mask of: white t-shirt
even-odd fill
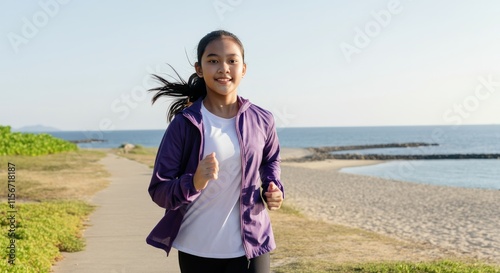
[[[242,241],[240,215],[241,167],[240,149],[236,129],[235,118],[227,119],[219,117],[209,112],[202,104],[201,110],[204,127],[204,151],[203,158],[214,151],[219,164],[218,179],[209,181],[207,186],[196,200],[188,206],[187,212],[183,219],[179,232],[173,243],[173,247],[183,252],[202,257],[211,258],[231,258],[240,257],[245,255]]]

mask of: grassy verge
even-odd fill
[[[15,192],[16,198],[13,207],[9,207],[5,198],[9,190],[6,183],[0,189],[0,193],[3,198],[0,207],[0,258],[0,272],[50,272],[52,264],[61,257],[60,251],[72,252],[81,250],[84,246],[84,241],[81,235],[85,220],[94,208],[85,201],[98,191],[107,186],[109,173],[97,162],[106,154],[98,151],[74,151],[33,157],[29,156],[0,156],[0,176],[7,177],[7,166],[9,162],[15,165],[15,182],[11,183],[15,185]],[[15,265],[8,264],[12,241],[15,240]],[[12,219],[15,224],[11,226]]]
[[[466,263],[458,261],[445,261],[423,262],[397,262],[375,263],[370,263],[350,264],[340,265],[326,261],[301,261],[291,263],[286,266],[280,267],[273,272],[280,273],[290,272],[299,273],[384,273],[496,273],[500,272],[499,268],[494,266],[482,264]]]
[[[83,222],[93,209],[93,207],[83,202],[73,201],[51,201],[49,202],[20,204],[16,206],[17,213],[10,213],[7,204],[0,204],[0,213],[1,217],[0,226],[3,231],[10,230],[10,224],[9,216],[13,215],[16,221],[15,236],[10,238],[7,232],[2,235],[0,242],[0,248],[2,251],[2,257],[7,257],[0,260],[0,272],[38,273],[43,272],[49,272],[52,265],[60,256],[61,251],[72,252],[82,250],[84,246],[84,242],[81,237],[81,230],[83,227]],[[9,264],[8,257],[11,253],[16,256],[10,256],[15,265]]]
[[[101,151],[79,150],[81,151],[67,152],[34,157],[30,156],[0,156],[0,166],[5,166],[0,169],[0,175],[7,176],[7,166],[8,162],[15,164],[16,168],[16,199],[36,201],[71,199],[86,200],[108,185],[108,172],[97,162],[106,155]],[[6,187],[0,187],[0,196],[6,197],[8,189]]]
[[[371,232],[309,219],[296,210],[286,205],[281,210],[271,213],[273,227],[278,247],[272,254],[272,261],[273,271],[277,273],[293,272],[298,273],[354,272],[359,273],[374,273],[378,272],[393,273],[457,273],[461,272],[494,273],[500,272],[500,267],[479,262],[459,258],[451,256],[447,259],[435,260],[427,246],[418,244],[400,241]]]

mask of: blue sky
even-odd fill
[[[173,74],[165,64],[170,63],[186,78],[194,71],[191,65],[196,58],[195,49],[198,42],[206,33],[216,29],[226,29],[238,35],[245,46],[248,71],[238,93],[274,113],[279,127],[339,126],[500,124],[500,37],[498,33],[500,1],[418,1],[414,0],[334,1],[270,1],[229,0],[187,1],[94,1],[42,0],[37,1],[1,1],[0,6],[0,124],[18,127],[41,124],[65,130],[162,129],[167,126],[165,113],[169,102],[165,100],[151,107],[151,94],[143,91],[156,85],[150,79],[150,73]]]

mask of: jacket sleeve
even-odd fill
[[[266,198],[264,194],[268,189],[269,183],[274,181],[277,187],[281,190],[283,194],[283,199],[285,195],[284,187],[280,179],[281,170],[280,165],[281,160],[280,155],[280,147],[273,116],[270,114],[269,122],[270,122],[268,129],[267,138],[263,149],[263,153],[262,162],[259,169],[260,173],[261,180],[263,184],[262,186],[263,190],[262,195],[265,201]]]
[[[186,159],[184,148],[184,143],[186,136],[186,128],[185,123],[187,122],[183,117],[179,116],[172,120],[166,131],[159,147],[151,180],[148,191],[153,201],[158,205],[166,209],[175,210],[183,205],[191,203],[200,195],[201,191],[196,190],[193,183],[193,174],[189,173],[184,173],[186,163],[181,162]]]

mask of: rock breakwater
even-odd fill
[[[401,154],[397,155],[381,154],[362,154],[350,152],[344,153],[334,153],[332,152],[345,151],[352,151],[368,149],[393,148],[412,148],[426,146],[437,146],[440,144],[434,143],[411,142],[409,143],[392,143],[384,144],[362,145],[340,146],[317,147],[309,148],[307,149],[313,154],[311,155],[300,158],[289,159],[284,161],[302,162],[307,161],[319,161],[329,159],[356,160],[429,160],[452,159],[500,159],[500,153],[473,153],[463,154],[459,153],[447,154]]]

